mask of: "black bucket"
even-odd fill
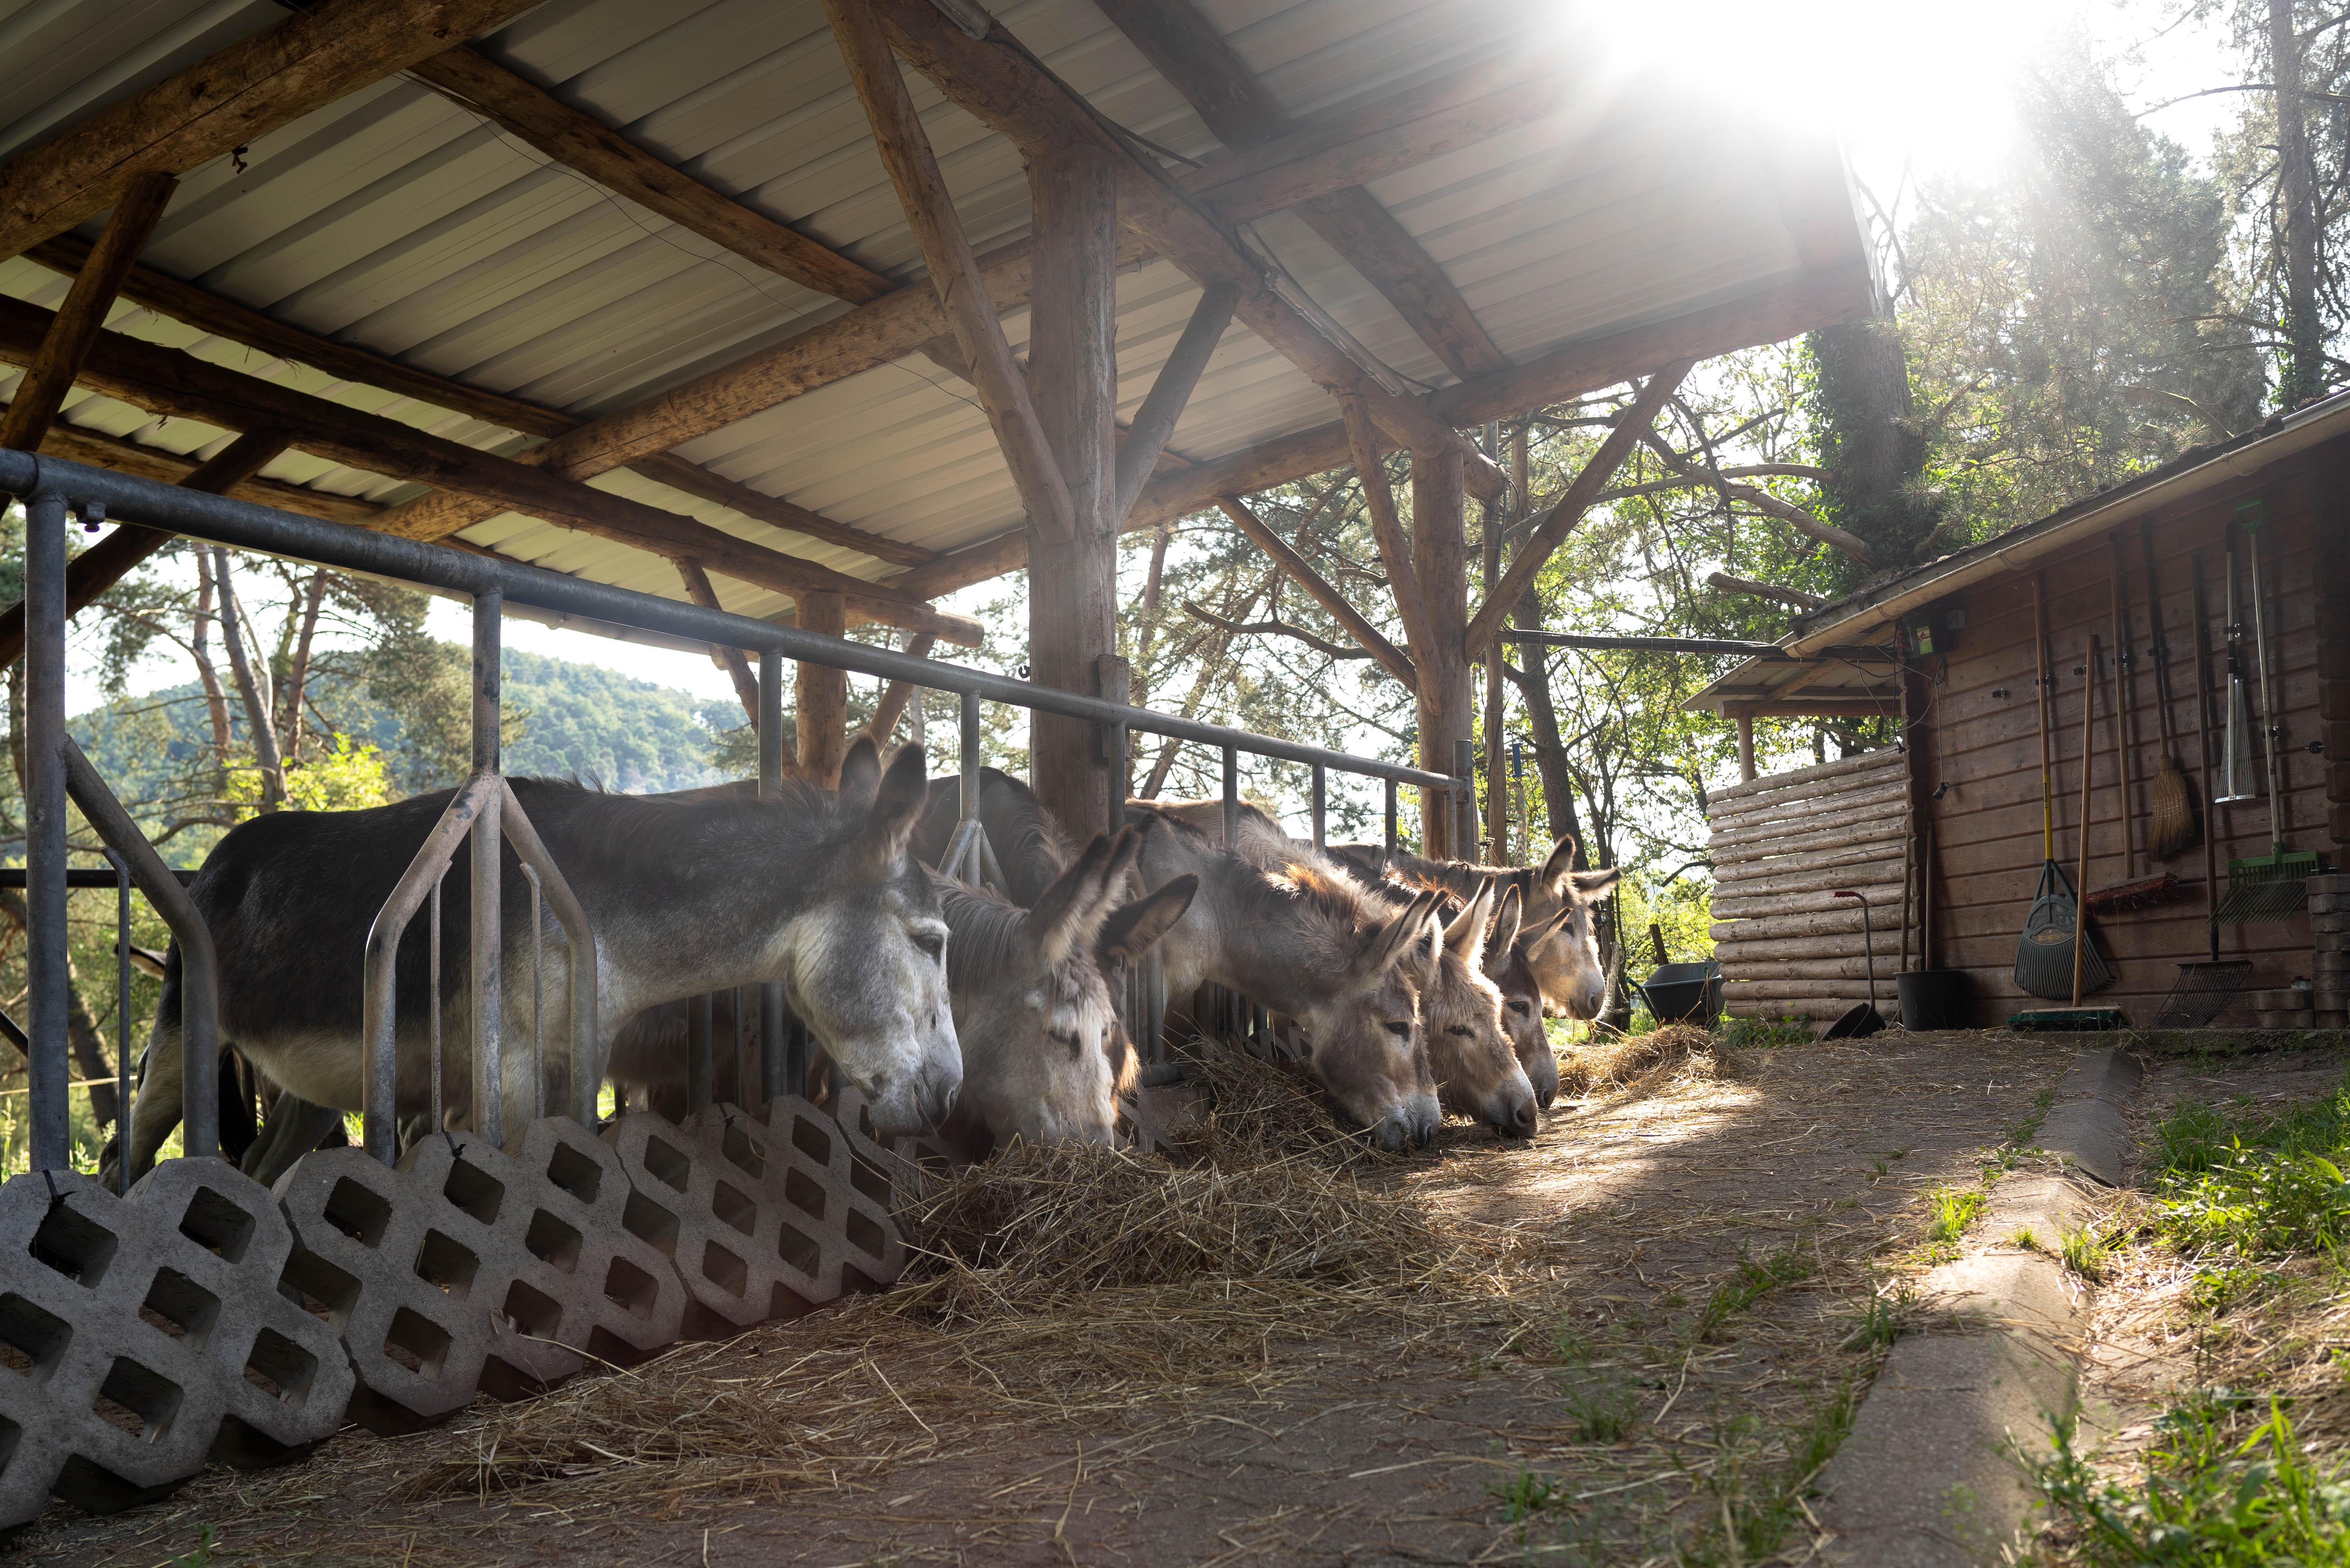
[[[1902,1026],[1908,1031],[1949,1030],[1967,1027],[1968,976],[1966,971],[1949,969],[1902,972],[1896,977]]]
[[[1635,984],[1658,1023],[1689,1023],[1710,1028],[1722,1011],[1722,988],[1719,962],[1711,960],[1697,963],[1675,963],[1659,966],[1646,981]]]

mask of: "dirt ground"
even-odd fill
[[[1295,1300],[1251,1318],[1247,1281],[1222,1283],[1226,1327],[1203,1338],[1180,1320],[1202,1296],[1100,1301],[1098,1314],[957,1332],[912,1320],[879,1297],[557,1391],[532,1407],[482,1405],[444,1429],[397,1439],[348,1433],[303,1463],[259,1475],[212,1470],[168,1501],[104,1520],[56,1508],[14,1543],[18,1561],[48,1564],[619,1563],[658,1564],[1441,1563],[1797,1560],[1812,1542],[1790,1459],[1832,1442],[1879,1353],[1856,1329],[1886,1281],[1916,1258],[1926,1189],[1975,1183],[1982,1154],[2028,1132],[2073,1054],[2072,1045],[1998,1034],[1889,1034],[1862,1043],[1745,1051],[1640,1090],[1565,1106],[1523,1147],[1456,1125],[1434,1156],[1372,1176],[1451,1219],[1532,1244],[1492,1301],[1326,1318]],[[578,1411],[679,1410],[673,1427],[750,1407],[770,1434],[720,1452],[529,1443]]]

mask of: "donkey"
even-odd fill
[[[1308,861],[1273,872],[1214,843],[1209,836],[1150,801],[1134,800],[1127,807],[1142,833],[1141,867],[1147,881],[1189,873],[1200,877],[1200,895],[1164,939],[1164,961],[1170,995],[1187,995],[1205,981],[1220,982],[1300,1022],[1309,1038],[1308,1067],[1343,1114],[1367,1128],[1378,1145],[1393,1152],[1431,1140],[1441,1117],[1420,1014],[1419,990],[1435,979],[1435,959],[1424,939],[1437,896],[1428,894],[1390,917],[1349,876]]]
[[[914,1131],[948,1111],[962,1075],[945,976],[948,931],[935,887],[908,849],[927,772],[920,747],[901,749],[885,774],[869,739],[851,746],[837,796],[787,784],[780,800],[632,798],[547,780],[512,780],[515,794],[588,914],[598,941],[599,1020],[607,1021],[585,1069],[600,1081],[616,1025],[650,1005],[739,984],[779,981],[791,1005],[868,1100],[881,1132]],[[365,1077],[359,960],[368,929],[452,796],[442,792],[362,812],[269,814],[236,827],[214,847],[189,890],[213,937],[220,970],[223,1035],[289,1094],[321,1107],[360,1108]],[[443,929],[441,994],[431,995],[426,940],[403,942],[397,967],[400,1108],[408,1116],[430,1101],[429,1006],[442,1015],[446,1084],[471,1083],[466,921],[452,919]],[[507,849],[504,917],[504,1092],[509,1106],[533,1106],[528,887]],[[141,1175],[179,1116],[180,954],[172,949],[125,1157]],[[569,1037],[565,945],[550,928],[543,995],[546,1039]],[[443,896],[467,909],[468,856],[452,861]]]
[[[1539,997],[1520,957],[1512,951],[1519,923],[1513,918],[1508,933],[1495,933],[1491,917],[1494,902],[1483,887],[1458,900],[1441,889],[1409,888],[1392,878],[1355,878],[1391,914],[1409,907],[1420,892],[1433,890],[1443,896],[1441,937],[1431,926],[1423,963],[1432,977],[1419,992],[1419,1004],[1440,1102],[1446,1110],[1483,1120],[1503,1137],[1533,1135],[1538,1102],[1546,1105],[1534,1081],[1545,1062],[1555,1096],[1556,1065],[1538,1026]],[[1323,857],[1307,843],[1289,837],[1275,819],[1253,805],[1241,805],[1233,845],[1240,857],[1277,876],[1302,863],[1314,863],[1336,875],[1352,876],[1352,870]],[[1165,802],[1159,809],[1211,837],[1222,834],[1220,801]],[[1506,978],[1518,988],[1513,995],[1499,983]]]
[[[1135,1056],[1116,1020],[1111,987],[1187,909],[1197,882],[1180,877],[1138,900],[1120,902],[1139,846],[1130,830],[1115,840],[1098,835],[1084,857],[1047,888],[1035,910],[1021,909],[991,893],[932,874],[949,933],[948,978],[965,1074],[952,1112],[936,1130],[961,1153],[978,1159],[1001,1142],[1113,1141],[1117,1096],[1132,1085]],[[621,1027],[614,1043],[609,1070],[615,1083],[681,1109],[689,1004],[681,1000],[642,1012]],[[712,1093],[722,1100],[740,1096],[733,1053],[715,1053]],[[712,1036],[733,1039],[734,999],[723,992],[712,1002]]]
[[[1621,877],[1620,867],[1578,872],[1572,867],[1577,846],[1572,835],[1560,837],[1541,867],[1481,866],[1459,861],[1435,860],[1375,845],[1335,845],[1326,852],[1367,880],[1394,873],[1409,886],[1441,888],[1464,900],[1487,880],[1496,879],[1521,891],[1527,963],[1547,1008],[1570,1018],[1594,1019],[1605,1006],[1606,979],[1598,950],[1594,908]]]

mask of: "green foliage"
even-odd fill
[[[2085,1279],[2094,1282],[2102,1279],[2112,1249],[2104,1232],[2096,1226],[2084,1226],[2061,1232],[2057,1255],[2067,1269]]]
[[[1742,1256],[1731,1279],[1718,1286],[1699,1315],[1691,1337],[1702,1340],[1773,1290],[1808,1278],[1814,1270],[1814,1258],[1800,1241],[1792,1242],[1758,1260]]]
[[[1959,1189],[1939,1186],[1928,1193],[1929,1216],[1926,1235],[1929,1243],[1953,1243],[1959,1241],[1967,1228],[1982,1210],[1988,1197],[1981,1188]]]
[[[1611,1383],[1602,1382],[1571,1387],[1562,1396],[1569,1428],[1577,1442],[1596,1444],[1617,1444],[1627,1438],[1637,1421],[1637,1401],[1631,1391]]]
[[[2316,1252],[2339,1260],[2344,1241],[2350,1236],[2350,1189],[2342,1169],[2350,1160],[2350,1080],[2324,1097],[2272,1112],[2243,1103],[2223,1108],[2199,1102],[2182,1102],[2156,1127],[2157,1161],[2145,1184],[2155,1203],[2157,1237],[2184,1254],[2213,1260],[2268,1260]]]
[[[1508,1480],[1488,1484],[1487,1492],[1501,1505],[1506,1522],[1516,1524],[1551,1506],[1556,1496],[1556,1481],[1552,1478],[1540,1475],[1529,1469],[1522,1469]]]
[[[372,742],[354,745],[349,736],[337,733],[326,752],[314,753],[306,762],[285,769],[285,806],[292,810],[342,811],[364,809],[387,804],[390,798],[389,775],[380,752]],[[227,771],[228,798],[235,805],[239,821],[254,814],[263,798],[263,772],[257,765],[238,764]]]
[[[2303,1449],[2282,1401],[2272,1401],[2266,1419],[2241,1437],[2235,1413],[2246,1401],[2206,1393],[2175,1407],[2158,1424],[2158,1436],[2135,1482],[2105,1479],[2077,1450],[2072,1417],[2055,1423],[2048,1457],[2031,1462],[2031,1477],[2053,1511],[2076,1539],[2071,1560],[2095,1568],[2264,1568],[2271,1564],[2342,1564],[2350,1562],[2350,1489],[2338,1468],[2318,1464]]]

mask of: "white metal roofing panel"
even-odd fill
[[[153,265],[316,333],[363,345],[450,378],[593,416],[792,337],[848,307],[754,266],[593,185],[413,80],[365,88],[186,177],[147,255]],[[1619,71],[1547,8],[1498,0],[1201,0],[1202,7],[1290,114],[1300,118],[1447,72],[1536,26],[1520,44],[1572,57],[1580,86],[1562,118],[1381,178],[1373,190],[1448,273],[1503,351],[1520,360],[1562,343],[1704,306],[1800,274],[1771,164],[1773,138],[1724,98]],[[919,252],[877,156],[817,0],[551,0],[478,47],[700,180],[898,278],[919,280]],[[942,551],[1018,523],[1018,497],[968,387],[918,356],[831,385],[687,443],[681,456],[843,522]],[[285,16],[267,0],[0,0],[0,152],[26,145]],[[998,13],[1021,40],[1106,115],[1182,157],[1215,152],[1218,139],[1088,0],[1022,0]],[[1228,329],[1177,430],[1172,451],[1210,460],[1332,419],[1329,399],[1253,333]],[[1292,214],[1276,213],[1253,227],[1310,296],[1399,374],[1435,386],[1452,378],[1374,287]],[[1019,151],[911,75],[908,82],[970,235],[981,250],[1025,232],[1029,203]],[[118,308],[117,324],[142,337],[494,451],[527,445],[510,432],[222,344],[149,313]],[[1197,292],[1172,265],[1152,262],[1118,280],[1119,410],[1130,416],[1188,317]],[[469,531],[472,541],[602,579],[679,596],[672,568],[644,554],[509,514]],[[863,576],[886,573],[872,558],[767,526],[622,471],[595,483]],[[68,420],[183,452],[224,434],[91,398],[71,407]],[[271,476],[395,502],[416,488],[295,452],[270,466]],[[63,281],[22,260],[0,266],[0,291],[53,306]],[[725,584],[729,605],[780,607],[781,597]],[[1003,323],[1016,348],[1028,331],[1024,310]]]

